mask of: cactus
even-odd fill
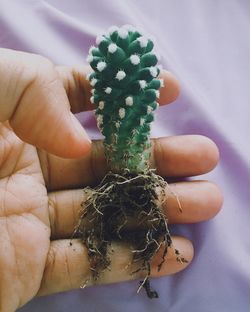
[[[112,27],[107,35],[97,37],[97,47],[91,47],[89,53],[87,60],[94,71],[89,76],[90,85],[93,87],[91,101],[95,107],[95,112],[98,126],[104,137],[104,143],[106,155],[110,167],[113,172],[120,172],[125,168],[131,172],[144,172],[149,170],[150,144],[150,125],[154,118],[153,111],[159,106],[156,101],[159,96],[159,88],[163,85],[163,81],[157,78],[160,71],[156,65],[158,60],[153,50],[154,45],[152,41],[143,36],[137,31],[130,27],[123,26],[122,28]]]
[[[139,270],[146,270],[146,276],[139,288],[144,287],[149,297],[153,298],[157,297],[157,293],[150,290],[149,281],[151,266],[150,262],[157,252],[161,250],[162,259],[158,265],[159,271],[169,248],[173,246],[167,223],[162,209],[165,193],[166,182],[149,167],[150,151],[150,125],[154,118],[153,112],[158,106],[157,102],[160,87],[163,86],[163,81],[157,78],[160,71],[157,65],[157,58],[153,50],[153,42],[132,28],[124,26],[120,28],[112,27],[107,34],[97,38],[97,47],[91,47],[87,59],[94,71],[88,77],[92,90],[91,102],[94,106],[98,126],[104,137],[105,152],[110,171],[103,179],[97,187],[85,189],[86,200],[84,202],[76,232],[88,248],[88,253],[94,282],[110,265],[110,251],[112,242],[127,243],[132,249],[132,263],[139,264]],[[185,260],[180,258],[176,250],[177,260]]]

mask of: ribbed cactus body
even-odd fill
[[[154,45],[152,41],[143,36],[137,31],[130,27],[124,26],[120,28],[114,27],[110,29],[108,34],[98,37],[96,41],[97,47],[92,47],[89,52],[88,61],[94,71],[89,76],[89,80],[92,87],[93,87],[91,101],[95,106],[95,112],[98,126],[101,132],[104,136],[104,143],[106,156],[112,171],[120,171],[127,169],[132,172],[144,172],[149,169],[150,145],[150,125],[154,118],[153,112],[158,106],[157,99],[159,96],[159,89],[163,84],[161,79],[157,79],[160,71],[156,65],[158,60],[153,50]]]

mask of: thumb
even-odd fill
[[[37,55],[5,49],[0,49],[0,121],[4,121],[8,120],[14,132],[24,141],[58,156],[70,158],[80,157],[87,152],[90,148],[91,143],[85,131],[70,110],[70,105],[64,88],[52,63],[47,59]]]

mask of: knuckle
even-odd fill
[[[25,70],[30,70],[30,78],[28,84],[28,85],[31,84],[40,87],[46,85],[51,83],[49,82],[56,80],[58,76],[53,64],[51,61],[44,57],[39,55],[34,55],[32,60],[33,64],[32,68],[30,69],[26,67],[25,66]]]

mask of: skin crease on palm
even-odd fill
[[[90,277],[90,273],[86,249],[78,239],[70,239],[76,223],[81,203],[84,199],[82,188],[89,185],[96,185],[104,175],[107,169],[101,142],[90,142],[84,130],[72,114],[92,108],[89,102],[90,88],[85,78],[86,68],[55,67],[49,60],[37,55],[3,49],[0,50],[0,209],[0,311],[11,312],[22,306],[36,296],[50,294],[80,287]],[[219,156],[217,147],[210,139],[196,135],[152,139],[152,167],[157,168],[157,173],[166,178],[179,178],[200,175],[210,171],[216,166]],[[164,208],[167,212],[170,223],[194,223],[210,219],[218,213],[222,204],[222,195],[217,186],[209,181],[200,181],[170,183],[167,191],[167,204]],[[115,253],[112,259],[111,270],[104,273],[98,283],[112,283],[143,277],[138,275],[130,275],[131,268],[127,265],[132,257],[128,246],[114,244]],[[156,272],[160,254],[152,261],[152,276],[161,276],[175,273],[186,268],[191,262],[194,252],[191,242],[182,237],[173,237],[173,244],[189,262],[183,264],[176,262],[173,250],[168,251],[167,259],[160,272]],[[168,104],[174,101],[179,93],[179,85],[173,75],[164,71],[161,76],[165,81],[165,87],[161,91],[160,104]],[[172,194],[177,194],[182,206],[183,212],[179,211],[176,196]]]

